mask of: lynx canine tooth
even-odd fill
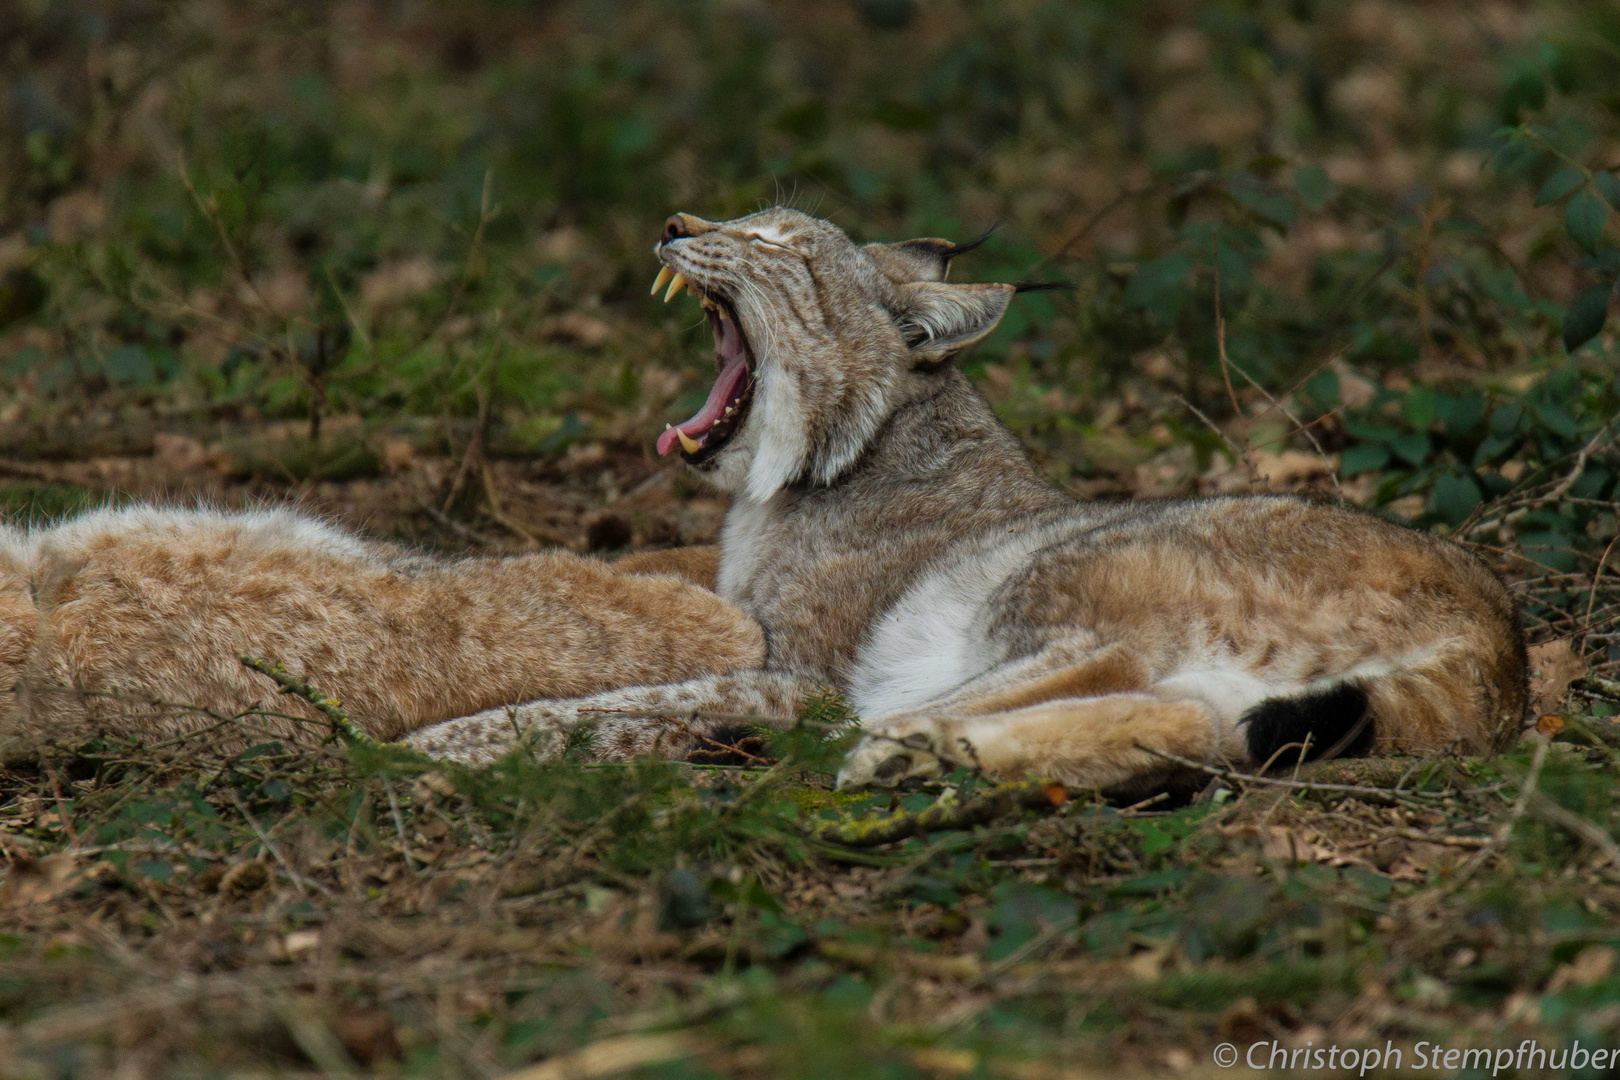
[[[670,282],[664,297],[664,302],[667,303],[686,285],[686,278],[684,273],[676,272]]]
[[[668,266],[661,266],[651,288],[650,295],[655,295],[667,284],[673,273]]]
[[[701,447],[701,443],[689,437],[684,431],[677,429],[677,438],[683,450],[689,454],[697,452]]]

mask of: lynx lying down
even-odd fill
[[[1017,289],[1007,284],[946,284],[948,266],[964,249],[937,239],[857,246],[832,224],[779,207],[724,223],[675,214],[655,250],[663,265],[654,287],[696,292],[714,334],[718,375],[703,409],[657,441],[735,499],[723,532],[718,592],[764,626],[769,653],[762,671],[605,692],[585,700],[532,702],[468,717],[419,731],[409,741],[427,751],[477,763],[508,748],[516,730],[557,733],[592,723],[602,752],[624,757],[664,744],[666,724],[627,716],[601,724],[601,708],[637,713],[791,716],[804,695],[827,683],[845,692],[862,717],[865,735],[843,767],[843,784],[894,783],[971,763],[1002,774],[1042,774],[1103,788],[1152,782],[1167,764],[1154,750],[1200,760],[1261,762],[1290,741],[1395,751],[1487,751],[1518,732],[1526,697],[1524,648],[1509,593],[1482,563],[1452,543],[1361,513],[1293,498],[1256,497],[1099,504],[1078,502],[1046,481],[950,358],[994,329]]]
[[[198,719],[139,702],[158,698],[235,711],[264,696],[264,684],[236,664],[241,651],[280,659],[339,696],[371,731],[471,765],[493,760],[521,740],[545,751],[565,732],[587,729],[601,757],[681,752],[699,735],[741,714],[790,723],[806,696],[834,686],[856,706],[865,734],[844,765],[841,784],[897,783],[967,765],[1114,789],[1156,783],[1171,755],[1254,764],[1290,742],[1343,750],[1488,752],[1518,732],[1526,699],[1524,647],[1509,593],[1482,563],[1454,544],[1359,512],[1284,496],[1082,504],[1046,481],[950,358],[994,329],[1017,290],[1008,284],[946,284],[950,261],[966,249],[935,239],[857,246],[832,224],[780,207],[721,224],[679,213],[666,224],[655,290],[696,292],[714,334],[718,375],[704,407],[657,441],[734,499],[723,533],[716,596],[680,581],[557,554],[444,562],[365,543],[283,511],[240,516],[148,510],[96,513],[45,533],[0,535],[0,692],[15,683],[10,725],[39,733],[73,723],[168,732]],[[673,554],[699,568],[703,553]]]
[[[93,512],[41,532],[0,529],[0,736],[57,738],[98,729],[166,736],[211,722],[206,715],[173,706],[195,704],[230,717],[268,698],[268,710],[314,717],[300,701],[274,695],[267,680],[239,665],[239,653],[274,658],[337,697],[369,733],[388,740],[437,721],[539,696],[573,696],[640,682],[757,668],[764,656],[760,628],[709,591],[671,576],[646,576],[562,552],[510,558],[435,559],[359,539],[284,509],[239,514],[138,508]],[[297,722],[266,718],[258,726],[288,732]]]

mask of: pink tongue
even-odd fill
[[[720,322],[721,329],[717,331],[718,344],[725,359],[723,367],[702,408],[690,419],[661,433],[655,446],[660,456],[669,455],[678,445],[677,430],[695,439],[707,432],[721,419],[726,405],[742,395],[750,377],[745,353],[738,342],[730,340],[736,336],[734,328],[728,335],[723,328],[728,324]]]

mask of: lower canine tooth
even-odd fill
[[[686,285],[686,276],[682,273],[676,272],[670,282],[664,297],[664,302],[667,303]]]
[[[667,284],[673,273],[668,266],[661,266],[650,291],[650,295],[655,295]]]
[[[701,444],[697,441],[689,437],[684,431],[677,429],[677,438],[683,450],[688,453],[695,453],[701,448]]]

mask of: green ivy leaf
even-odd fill
[[[1439,477],[1431,494],[1430,507],[1447,524],[1454,526],[1461,524],[1482,501],[1483,495],[1477,483],[1471,477],[1449,474]]]
[[[1402,411],[1411,426],[1418,431],[1426,431],[1434,421],[1436,416],[1436,397],[1434,391],[1424,386],[1419,385],[1413,387],[1403,396]]]
[[[1620,210],[1620,179],[1615,173],[1607,171],[1596,171],[1593,176],[1593,184],[1603,196],[1616,210]]]
[[[107,380],[116,385],[136,387],[147,387],[155,383],[157,374],[155,365],[145,349],[138,345],[123,345],[110,352],[104,360]]]
[[[1346,448],[1341,457],[1341,469],[1346,477],[1385,467],[1391,459],[1390,451],[1383,445],[1365,444]]]
[[[1443,426],[1448,437],[1457,438],[1466,436],[1477,428],[1484,418],[1486,403],[1483,395],[1475,390],[1462,395],[1440,394],[1435,395],[1435,416]]]
[[[1402,436],[1391,442],[1390,448],[1396,456],[1414,466],[1421,465],[1428,457],[1432,448],[1429,436],[1423,433],[1413,433]]]
[[[1236,173],[1226,178],[1224,185],[1226,191],[1238,202],[1263,219],[1283,230],[1294,224],[1297,219],[1297,212],[1293,203],[1287,196],[1271,189],[1252,176],[1244,173]]]
[[[1599,334],[1606,320],[1610,297],[1614,288],[1614,282],[1606,282],[1587,289],[1578,295],[1570,305],[1563,322],[1563,342],[1568,353],[1572,353]]]
[[[1542,427],[1568,441],[1572,441],[1581,437],[1580,427],[1574,415],[1564,404],[1554,401],[1545,401],[1534,404],[1536,418]]]
[[[1311,165],[1302,167],[1296,170],[1294,177],[1296,189],[1304,203],[1313,210],[1321,210],[1336,192],[1336,187],[1323,169],[1319,166]]]
[[[1192,258],[1185,253],[1175,252],[1148,261],[1139,266],[1126,287],[1125,300],[1129,305],[1146,310],[1161,322],[1172,323],[1178,314],[1184,290],[1183,286],[1194,265]]]
[[[1566,229],[1573,240],[1589,253],[1596,253],[1600,236],[1607,218],[1607,212],[1601,201],[1589,191],[1583,191],[1566,205],[1565,214]]]
[[[1570,573],[1576,568],[1577,562],[1570,540],[1561,533],[1551,531],[1524,533],[1519,538],[1519,545],[1526,557],[1553,571]]]
[[[1579,189],[1585,184],[1585,175],[1577,168],[1563,168],[1552,174],[1538,191],[1535,201],[1535,206],[1543,206],[1557,201]]]

